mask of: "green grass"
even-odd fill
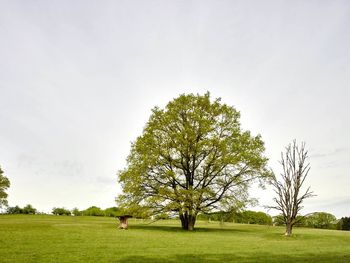
[[[86,217],[7,215],[0,215],[0,262],[153,262],[316,262],[350,262],[350,232],[296,228],[293,237],[289,238],[283,236],[284,229],[279,227],[236,224],[228,223],[221,225],[215,222],[197,222],[195,231],[191,232],[182,231],[179,227],[179,222],[174,220],[161,221],[151,224],[145,222],[130,220],[129,230],[117,230],[117,222],[114,218]]]

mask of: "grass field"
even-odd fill
[[[130,230],[118,230],[116,219],[100,217],[79,217],[28,215],[0,215],[0,262],[350,262],[350,232],[296,228],[293,237],[289,238],[283,236],[283,228],[268,226],[246,225],[227,223],[221,225],[216,222],[198,222],[195,232],[184,232],[179,227],[179,222],[174,220],[160,221],[150,224],[145,222],[130,220]]]

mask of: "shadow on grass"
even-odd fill
[[[346,263],[350,262],[350,254],[313,254],[291,255],[278,255],[267,253],[251,253],[245,256],[233,254],[201,254],[203,255],[194,254],[172,255],[166,258],[141,256],[132,256],[126,257],[120,260],[114,262],[130,263],[128,262],[164,263],[187,262],[206,262],[210,263],[229,262],[270,262],[275,263],[279,262],[288,263],[296,262],[311,263],[317,262],[318,263],[334,262],[341,263]]]
[[[130,225],[130,230],[135,229],[142,230],[157,231],[178,232],[189,232],[187,233],[196,232],[246,232],[252,232],[252,231],[248,229],[244,229],[224,228],[216,228],[208,227],[210,228],[202,227],[198,227],[196,228],[192,231],[183,230],[181,227],[177,226],[170,226],[156,225],[147,224],[143,225]]]

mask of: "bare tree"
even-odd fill
[[[274,187],[274,190],[277,195],[273,200],[275,201],[276,205],[269,208],[278,209],[282,214],[286,228],[285,236],[291,236],[293,227],[299,220],[297,216],[303,207],[302,204],[305,199],[314,196],[312,191],[310,191],[310,186],[303,194],[301,189],[310,170],[310,164],[308,161],[308,152],[305,148],[305,143],[303,142],[299,147],[297,144],[295,139],[293,143],[288,145],[285,153],[281,153],[281,163],[283,171],[280,175],[280,179],[273,175],[271,182]]]

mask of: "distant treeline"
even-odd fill
[[[70,210],[63,207],[54,207],[52,210],[52,214],[56,215],[79,216],[101,216],[114,217],[121,213],[121,210],[116,207],[111,207],[106,209],[102,209],[98,207],[94,206],[92,206],[84,210],[80,210],[77,208]],[[40,212],[31,205],[30,204],[22,208],[18,206],[10,207],[7,208],[6,213],[9,214],[46,214]]]
[[[29,204],[22,208],[18,206],[12,207],[8,207],[6,211],[7,214],[38,214],[37,209],[36,209],[31,205]]]
[[[240,212],[224,212],[222,211],[198,215],[197,220],[231,222],[248,224],[271,225],[284,225],[282,215],[272,217],[266,213],[247,210]],[[350,217],[344,217],[337,219],[333,214],[322,212],[318,212],[303,216],[298,216],[296,226],[302,227],[326,229],[350,230]],[[75,216],[96,216],[115,217],[124,213],[123,210],[116,207],[111,207],[106,209],[102,209],[96,206],[92,206],[84,210],[80,210],[77,208],[70,210],[63,207],[54,207],[52,210],[52,214],[56,215]],[[31,205],[29,204],[22,208],[18,206],[8,207],[6,211],[7,214],[45,214],[40,212]],[[155,219],[168,219],[170,218],[168,214],[162,214],[155,216]],[[150,219],[150,214],[144,213],[140,213],[138,217],[146,219]]]
[[[297,218],[297,222],[296,226],[302,227],[315,228],[323,229],[344,230],[350,230],[350,217],[343,217],[340,219],[338,219],[333,215],[329,213],[323,212],[317,212],[304,216],[298,216]],[[273,217],[273,221],[275,225],[284,225],[282,215],[281,215]]]
[[[199,220],[214,221],[231,222],[249,224],[271,225],[273,224],[273,220],[271,216],[263,212],[259,212],[247,210],[248,211],[238,212],[216,212],[205,214],[199,214],[197,219]]]
[[[198,215],[198,220],[230,222],[249,224],[271,225],[275,225],[280,226],[284,225],[284,221],[282,215],[272,217],[266,213],[262,212],[251,211],[247,210],[242,212],[217,212],[206,214],[202,214]],[[317,212],[304,216],[298,216],[296,226],[301,227],[341,230],[350,230],[350,217],[342,217],[341,219],[337,219],[333,214],[322,212]]]

